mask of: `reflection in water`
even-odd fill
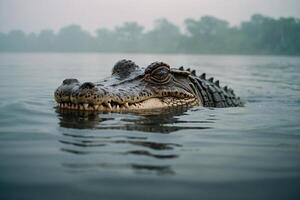
[[[171,167],[170,165],[146,165],[129,163],[127,164],[112,164],[108,163],[88,164],[79,164],[63,163],[63,166],[73,170],[83,170],[95,168],[108,169],[112,170],[113,169],[119,170],[121,169],[125,169],[125,170],[129,168],[133,170],[135,172],[140,174],[141,173],[154,173],[158,175],[173,175],[176,173],[175,172]]]
[[[59,125],[64,128],[85,129],[110,129],[110,130],[114,129],[136,131],[150,132],[165,133],[169,133],[180,130],[185,129],[207,129],[212,128],[206,125],[212,123],[216,120],[211,118],[205,120],[189,121],[179,120],[178,116],[184,115],[188,108],[181,108],[183,109],[166,110],[162,113],[161,111],[149,111],[142,113],[138,113],[134,114],[128,113],[121,114],[104,112],[102,113],[87,112],[68,110],[56,110],[59,120]],[[178,126],[178,124],[185,124],[187,123],[195,123],[199,126]]]
[[[155,150],[172,150],[174,146],[175,147],[180,147],[180,145],[179,144],[167,143],[159,143],[155,142],[143,141],[130,140],[129,138],[126,140],[110,140],[114,138],[104,139],[98,140],[101,138],[99,137],[98,136],[97,140],[89,139],[85,139],[87,138],[83,135],[80,139],[77,135],[76,137],[71,140],[73,141],[65,140],[60,140],[61,143],[68,144],[75,146],[84,147],[93,147],[104,146],[110,144],[129,144],[137,146],[146,147]],[[64,136],[68,136],[69,138],[67,139],[69,139],[74,136],[72,134],[67,134],[63,133]]]
[[[74,163],[64,163],[63,166],[73,170],[87,170],[93,168],[125,170],[130,169],[137,173],[154,173],[158,175],[173,175],[175,172],[168,160],[176,159],[180,156],[177,154],[178,150],[183,145],[170,142],[163,142],[158,139],[154,139],[149,137],[152,133],[159,133],[164,134],[169,133],[183,129],[205,129],[210,128],[208,125],[215,122],[211,118],[204,120],[183,121],[179,117],[186,115],[187,107],[180,110],[170,110],[162,112],[160,111],[155,111],[140,113],[99,113],[65,110],[57,110],[60,127],[69,129],[64,129],[60,142],[63,146],[61,151],[78,155],[83,155],[88,156],[95,155],[102,160],[100,161],[93,159],[92,163],[86,163],[81,161]],[[96,132],[99,130],[129,130],[129,132],[122,132],[122,135],[108,134],[103,134],[103,131]],[[137,135],[131,135],[137,131],[147,132],[150,134]],[[82,129],[95,130],[92,135],[90,130],[87,132]],[[106,160],[106,156],[113,157],[113,159]],[[124,156],[127,158],[124,164]],[[120,164],[118,160],[123,160]],[[192,124],[194,126],[186,126]],[[78,129],[82,130],[79,133]],[[103,161],[102,156],[105,157]]]
[[[176,158],[179,156],[174,154],[166,155],[153,154],[148,151],[142,150],[133,150],[135,151],[130,151],[126,152],[126,154],[141,155],[143,155],[153,157],[159,159],[169,159]]]
[[[165,60],[174,65],[180,63],[190,66],[194,66],[198,73],[206,72],[210,76],[222,79],[221,85],[230,85],[247,102],[245,108],[213,109],[195,107],[186,111],[171,113],[169,116],[165,113],[155,115],[119,113],[67,113],[61,112],[53,114],[53,91],[64,77],[79,77],[83,81],[97,80],[107,75],[111,69],[106,68],[125,55],[99,54],[0,54],[0,99],[0,199],[28,199],[32,200],[47,199],[135,199],[201,199],[294,199],[299,200],[300,182],[300,57],[250,56],[148,55],[125,54],[143,65],[154,60]]]

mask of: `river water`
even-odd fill
[[[241,56],[120,54],[57,54],[37,53],[19,54],[1,53],[0,61],[0,199],[152,199],[300,199],[300,57],[266,56]],[[110,75],[112,67],[121,58],[131,59],[141,66],[146,66],[154,61],[164,61],[174,67],[187,66],[197,70],[199,75],[203,72],[220,80],[221,85],[228,84],[245,102],[245,107],[237,108],[216,109],[196,107],[191,109],[165,113],[139,114],[101,113],[97,114],[61,113],[56,111],[53,93],[57,86],[66,78],[77,78],[81,81],[95,81]]]

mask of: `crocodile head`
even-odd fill
[[[91,111],[107,111],[111,112],[134,111],[148,110],[170,108],[178,108],[183,106],[188,107],[198,105],[208,107],[228,107],[243,106],[243,102],[235,95],[234,91],[226,86],[220,88],[220,83],[212,78],[206,79],[206,73],[197,76],[195,70],[185,69],[181,67],[178,69],[172,68],[167,64],[160,62],[154,62],[145,68],[141,68],[133,62],[129,60],[121,60],[114,66],[110,77],[96,83],[88,82],[81,83],[76,79],[65,79],[62,84],[56,90],[54,95],[59,108],[64,109]]]
[[[98,82],[87,82],[81,83],[76,79],[65,79],[61,85],[56,90],[54,95],[59,108],[64,109],[95,111],[109,111],[111,112],[134,111],[150,109],[159,109],[183,106],[201,105],[201,102],[194,91],[190,81],[188,78],[191,72],[170,68],[170,65],[160,62],[151,63],[147,68],[142,68],[138,66],[133,62],[129,60],[121,60],[113,67],[112,74],[110,77]]]

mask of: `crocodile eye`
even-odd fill
[[[170,73],[169,75],[169,69],[165,67],[161,66],[163,67],[160,67],[154,70],[151,74],[151,79],[155,80],[156,81],[163,82],[168,81]]]
[[[166,83],[170,80],[171,76],[170,71],[170,66],[162,62],[155,62],[151,64],[146,68],[145,73],[147,76],[149,81],[156,83],[158,83],[162,84]]]

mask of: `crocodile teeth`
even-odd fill
[[[116,105],[116,109],[119,110],[119,105]]]
[[[110,103],[108,102],[105,103],[107,107],[109,107],[110,110],[112,110],[112,107]]]
[[[129,108],[129,105],[127,101],[124,105],[126,108]]]
[[[86,103],[84,104],[83,105],[84,109],[87,110],[88,110],[88,104]]]
[[[84,110],[83,105],[80,104],[79,107],[80,110],[83,110],[83,108]]]
[[[94,105],[94,110],[97,110],[99,106],[100,105]]]
[[[131,106],[129,107],[133,108],[137,107],[136,106],[135,102],[134,104],[133,102]]]
[[[100,105],[98,108],[99,111],[102,111],[104,109],[103,105]]]

